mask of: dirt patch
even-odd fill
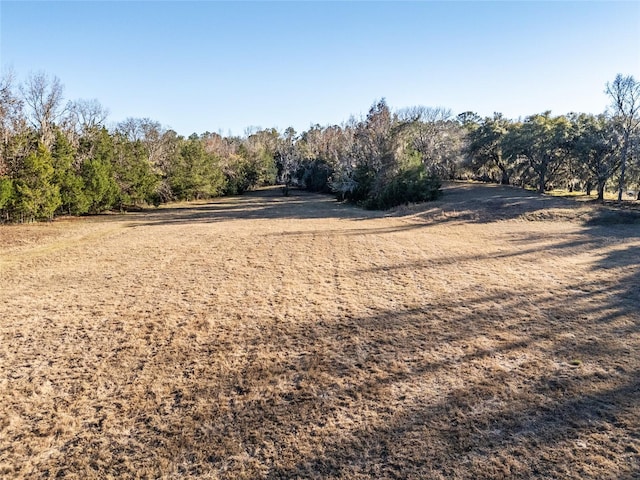
[[[440,202],[385,212],[368,212],[336,203],[329,197],[296,192],[288,198],[268,191],[202,204],[185,204],[125,215],[0,228],[0,373],[0,477],[9,478],[636,478],[640,467],[640,359],[640,228],[635,223],[589,223],[595,207],[496,186],[452,185]]]

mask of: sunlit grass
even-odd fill
[[[597,200],[597,193],[595,190],[591,192],[591,195],[587,195],[585,191],[575,190],[573,192],[563,189],[553,189],[544,193],[551,196],[573,198],[581,200]],[[626,203],[639,203],[637,199],[637,192],[634,190],[629,190],[623,194],[623,201]],[[614,201],[618,199],[618,192],[604,191],[604,199],[607,200]]]
[[[441,201],[383,213],[363,211],[322,196],[294,192],[290,198],[268,191],[199,204],[184,204],[120,216],[0,228],[3,261],[0,265],[0,477],[13,479],[192,478],[631,478],[638,470],[640,407],[637,401],[638,352],[640,235],[633,224],[591,228],[583,219],[601,207],[497,186],[455,184],[447,187]]]

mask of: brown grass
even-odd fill
[[[204,204],[179,205],[139,213],[0,228],[0,478],[115,478],[598,478],[640,478],[640,224],[633,215],[620,216],[611,210],[501,187],[449,185],[442,201],[384,213],[368,212],[333,202],[332,198],[296,192],[289,198],[270,190]]]

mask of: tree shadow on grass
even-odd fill
[[[366,211],[354,206],[339,202],[332,196],[301,191],[297,191],[285,197],[272,189],[249,192],[242,196],[230,197],[225,197],[205,203],[193,203],[182,206],[166,207],[154,210],[148,210],[138,214],[131,214],[133,226],[171,225],[209,223],[237,220],[309,219],[338,218],[357,220],[382,217],[382,213]]]
[[[333,196],[297,190],[285,197],[276,189],[266,189],[249,192],[242,196],[221,198],[205,203],[192,203],[127,214],[132,226],[181,225],[222,222],[235,220],[328,219],[366,220],[387,217],[405,218],[411,222],[426,225],[457,223],[486,223],[514,219],[536,221],[573,220],[592,227],[627,225],[640,225],[640,211],[580,203],[564,198],[542,195],[518,188],[494,185],[450,184],[444,188],[444,194],[441,200],[408,207],[401,207],[388,211],[370,211],[345,203],[337,202]]]
[[[420,221],[429,224],[468,223],[487,223],[514,219],[536,221],[568,220],[581,222],[587,225],[618,225],[623,224],[640,225],[640,209],[634,206],[609,204],[603,205],[593,202],[586,203],[567,198],[545,195],[515,187],[486,184],[449,183],[443,189],[443,195],[440,200],[406,208],[400,207],[393,212],[397,216],[409,216],[416,221]]]
[[[454,355],[437,362],[422,362],[405,371],[371,379],[336,395],[348,395],[355,399],[385,397],[389,409],[378,407],[372,421],[363,420],[356,429],[337,432],[317,447],[319,453],[303,458],[291,468],[273,467],[269,478],[318,477],[349,478],[503,478],[512,476],[525,478],[635,478],[640,468],[640,442],[637,398],[640,394],[640,367],[634,353],[638,345],[640,301],[636,298],[626,311],[618,311],[615,318],[630,317],[631,323],[626,329],[586,307],[583,298],[570,296],[561,300],[570,306],[562,310],[559,302],[538,305],[547,317],[531,321],[513,322],[505,328],[472,314],[448,320],[449,334],[433,334],[430,341],[406,338],[400,347],[388,346],[399,359],[446,345],[454,347]],[[496,341],[486,349],[473,344],[476,339],[502,331],[517,335],[518,340]],[[397,333],[407,328],[407,322],[419,322],[420,313],[387,312],[396,319]],[[433,395],[430,389],[456,375],[461,381],[446,388],[446,396]],[[383,320],[379,319],[359,319],[358,324],[368,331],[389,323]],[[422,312],[423,316],[435,315],[440,309],[450,310],[456,306],[447,303]],[[507,311],[521,302],[517,295],[502,299]],[[427,386],[420,394],[405,394],[421,382]],[[618,308],[617,300],[613,300],[603,308]],[[493,302],[492,298],[476,298],[476,303]],[[370,407],[361,400],[360,409],[366,412]],[[389,372],[389,365],[379,364],[381,370]],[[349,378],[359,378],[355,372],[349,372]],[[430,329],[428,320],[421,327]]]
[[[624,267],[627,271],[608,281],[576,283],[570,291],[559,292],[560,298],[539,302],[536,306],[543,311],[543,318],[511,322],[506,329],[520,339],[500,342],[489,348],[472,347],[472,352],[456,355],[453,361],[431,362],[404,372],[361,384],[356,389],[383,393],[391,388],[445,377],[458,367],[463,384],[449,390],[446,398],[433,401],[428,395],[408,397],[391,412],[381,411],[386,421],[364,425],[328,440],[319,454],[304,458],[291,469],[271,469],[271,478],[317,477],[442,478],[502,478],[511,476],[531,478],[636,478],[640,468],[640,404],[640,364],[635,353],[639,347],[640,315],[640,246],[624,245],[602,257],[592,268],[598,270]],[[439,345],[463,345],[505,329],[500,323],[472,314],[449,319],[449,335],[431,335],[432,342],[414,342],[406,337],[395,358]],[[500,299],[507,312],[515,310],[523,300],[511,291],[500,294],[438,304],[421,312],[427,318],[443,310],[450,312],[472,300],[475,307]],[[384,326],[395,325],[400,333],[419,312],[387,312],[396,322],[383,321]],[[482,364],[488,359],[508,360],[520,355],[530,358],[516,366],[508,361],[494,368]],[[358,321],[368,331],[374,331],[379,320],[371,318]],[[545,366],[540,358],[531,358],[537,350],[548,361]],[[556,246],[561,250],[576,242],[566,242]],[[430,330],[426,321],[422,328]]]
[[[153,411],[139,405],[138,416],[129,436],[138,440],[134,447],[110,431],[71,441],[60,450],[67,454],[67,469],[72,473],[79,458],[97,458],[96,472],[134,476],[137,464],[151,463],[154,476],[242,478],[632,478],[638,472],[640,367],[632,347],[638,348],[637,332],[625,332],[610,323],[581,318],[593,313],[583,309],[585,299],[568,297],[539,305],[540,316],[527,320],[510,316],[523,301],[517,294],[505,292],[456,300],[442,298],[428,306],[402,310],[381,310],[367,317],[344,317],[296,323],[265,321],[260,331],[235,341],[245,352],[243,360],[224,377],[217,377],[214,370],[202,369],[197,377],[183,383]],[[192,349],[181,351],[168,343],[173,364],[167,367],[177,374],[193,370]],[[502,300],[504,311],[489,318],[480,306]],[[458,310],[472,300],[479,307],[470,312]],[[271,357],[260,354],[264,348],[282,355]],[[111,463],[105,463],[104,452],[110,452]],[[558,310],[561,303],[573,304],[565,310]],[[212,353],[219,350],[221,345],[211,344]]]
[[[603,274],[599,280],[579,278],[550,297],[543,286],[529,293],[531,305],[517,292],[507,289],[488,294],[466,291],[411,309],[380,310],[369,316],[353,318],[313,319],[298,325],[270,323],[260,335],[242,340],[250,352],[269,344],[271,349],[287,352],[284,362],[251,356],[221,388],[229,402],[229,418],[197,418],[212,427],[204,440],[218,447],[208,450],[209,465],[188,454],[197,447],[190,432],[166,439],[183,461],[184,473],[196,475],[212,470],[224,479],[240,476],[263,478],[636,478],[640,467],[640,362],[636,354],[640,344],[640,247],[624,240],[637,238],[638,232],[631,226],[590,225],[576,239],[557,238],[547,248],[559,255],[571,254],[574,249],[599,249],[613,242],[617,248],[605,249],[591,269]],[[514,240],[524,248],[514,256],[536,253],[536,247],[527,248],[527,243],[541,240],[523,235]],[[399,270],[434,267],[431,262],[383,267]],[[478,259],[453,257],[439,260],[449,264]],[[531,317],[519,317],[517,312],[529,309]],[[273,378],[278,378],[279,388],[268,386]],[[180,430],[177,423],[166,432]]]
[[[517,293],[506,291],[457,299],[441,298],[426,306],[407,309],[381,310],[367,317],[345,317],[297,323],[265,322],[261,332],[241,340],[247,353],[244,362],[230,375],[219,381],[215,392],[202,388],[190,405],[209,402],[216,415],[185,407],[165,417],[137,424],[139,437],[154,436],[164,448],[153,453],[180,466],[179,474],[197,476],[213,471],[222,478],[608,478],[634,478],[638,470],[640,365],[634,350],[638,347],[638,300],[621,314],[635,321],[635,326],[626,329],[589,308],[588,299],[574,293],[537,303],[539,314],[533,319],[513,318],[512,314],[523,302]],[[259,352],[266,346],[285,355],[277,358],[260,357]],[[500,299],[504,309],[490,317],[485,307]],[[205,425],[205,429],[185,430],[184,425]],[[617,300],[613,298],[604,308],[617,308]],[[461,309],[471,302],[476,306],[471,311]],[[585,292],[591,286],[579,285]]]
[[[431,298],[415,308],[379,309],[368,315],[321,318],[311,315],[295,322],[265,318],[254,333],[225,332],[234,340],[226,343],[185,341],[184,351],[171,344],[169,372],[183,373],[180,386],[154,412],[140,406],[130,436],[139,439],[135,449],[109,432],[93,436],[90,442],[69,441],[69,462],[111,451],[112,462],[96,467],[103,472],[134,477],[136,463],[151,463],[156,477],[273,478],[636,478],[640,467],[640,361],[637,352],[640,347],[640,246],[625,240],[639,236],[633,225],[590,225],[576,238],[552,238],[546,248],[558,255],[615,244],[615,248],[604,249],[591,268],[602,276],[580,279],[549,293],[542,284],[524,295],[507,287],[487,293],[469,289]],[[225,376],[218,376],[214,368],[201,368],[194,378],[192,355],[195,348],[233,359],[242,349],[243,355]],[[514,257],[536,253],[541,236],[524,234],[511,240],[522,248]],[[381,268],[399,270],[434,267],[434,262],[424,261]],[[469,262],[482,256],[439,258],[440,265]],[[215,221],[224,206],[213,205],[203,221]],[[221,219],[243,218],[242,208]],[[282,218],[280,205],[269,211],[273,218]],[[355,277],[365,270],[349,272]]]

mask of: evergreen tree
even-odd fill
[[[503,147],[507,155],[519,160],[524,178],[529,180],[531,185],[537,187],[538,192],[543,193],[565,165],[570,153],[571,140],[570,136],[571,130],[570,124],[565,116],[552,117],[550,112],[528,116],[523,123],[514,125],[505,136]]]
[[[571,147],[573,156],[585,171],[586,175],[585,182],[595,181],[598,200],[603,201],[606,183],[611,179],[620,167],[621,159],[617,154],[622,140],[616,132],[615,127],[604,115],[595,116],[585,114],[581,114],[573,119],[573,137]]]
[[[2,176],[0,179],[0,220],[10,220],[10,206],[13,200],[14,191],[12,179],[7,176]]]
[[[466,152],[469,156],[468,166],[475,174],[482,174],[497,180],[504,185],[508,185],[514,170],[513,158],[503,154],[503,146],[505,137],[511,127],[511,122],[503,117],[501,113],[494,113],[494,117],[488,117],[477,124],[469,125],[468,141]]]
[[[113,169],[113,164],[115,152],[113,142],[111,137],[106,129],[104,127],[94,135],[83,142],[83,148],[88,150],[89,156],[82,164],[80,171],[85,187],[85,192],[89,205],[89,213],[97,213],[111,209],[115,205],[118,188],[114,178]]]
[[[196,135],[192,135],[182,143],[178,157],[170,169],[168,177],[169,182],[176,198],[183,200],[190,200],[216,197],[223,193],[225,186],[225,178],[213,155],[206,153],[203,143]]]
[[[51,219],[54,213],[61,204],[59,187],[53,183],[54,172],[52,155],[44,145],[39,144],[37,149],[25,157],[17,177],[14,181],[15,195],[14,210],[21,221],[28,221],[46,219]]]
[[[151,202],[155,191],[160,181],[160,177],[153,170],[146,153],[145,148],[140,140],[130,141],[124,136],[116,134],[114,173],[118,189],[117,202],[122,210],[127,206],[134,206]]]
[[[79,215],[87,212],[90,206],[89,199],[85,191],[85,187],[83,179],[79,171],[75,166],[76,152],[64,134],[58,129],[55,135],[55,141],[52,152],[54,172],[53,182],[59,187],[61,200],[60,211],[72,215]]]

